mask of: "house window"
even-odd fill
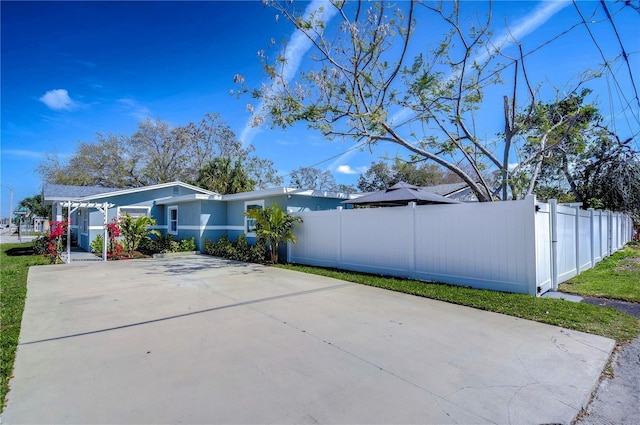
[[[168,233],[176,235],[178,232],[178,206],[168,207]]]
[[[81,224],[81,233],[85,235],[88,234],[89,222],[89,213],[88,209],[81,209],[83,210],[79,210],[78,215],[79,213]]]
[[[249,236],[256,236],[256,224],[255,219],[248,218],[245,214],[245,233]],[[245,202],[245,206],[244,211],[246,212],[255,209],[264,209],[264,200],[258,201],[251,201]]]
[[[127,212],[133,219],[143,216],[150,216],[150,207],[130,207],[127,206],[123,207],[118,207],[118,217],[123,217]]]

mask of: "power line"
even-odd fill
[[[604,61],[604,67],[610,71],[615,84],[618,89],[620,94],[629,107],[631,102],[628,100],[625,95],[617,78],[615,73],[611,67],[610,61],[606,57],[603,51],[586,21],[575,0],[573,1],[574,6],[594,44],[601,56]],[[636,94],[635,98],[640,106],[640,100]],[[640,124],[640,119],[634,115],[634,117]]]
[[[636,87],[628,57],[628,55],[625,49],[618,31],[616,26],[611,15],[607,6],[604,0],[600,1],[602,7],[604,10],[606,15],[612,26],[617,39],[620,45],[622,52],[622,56],[626,63],[631,83],[634,90],[636,100],[640,107],[640,99],[638,95],[638,91]]]
[[[303,168],[312,168],[324,163],[342,156],[343,155],[356,149],[358,149],[367,144],[369,142],[366,140],[364,141],[359,143],[353,146],[345,151],[315,163]],[[286,177],[290,176],[294,174],[294,172],[293,172],[286,174],[282,175],[283,178]]]
[[[640,107],[640,98],[636,87],[627,53],[622,43],[621,39],[611,15],[603,0],[601,2],[609,21],[614,28],[615,33],[622,50],[622,56],[627,66],[631,80],[635,95],[633,99],[628,100],[611,66],[618,59],[616,58],[612,61],[608,60],[588,25],[575,0],[572,1],[581,19],[581,22],[577,22],[567,29],[561,32],[529,51],[523,54],[522,59],[538,51],[569,33],[579,26],[584,25],[604,62],[603,66],[609,71],[608,73],[614,81],[617,93],[624,100],[623,109],[618,114],[614,114],[613,109],[613,105],[612,90],[607,79],[607,82],[613,127],[616,127],[613,118],[616,118],[628,110],[634,110],[630,103],[635,99]],[[365,145],[368,141],[364,141],[339,154],[330,157],[308,166],[309,168],[314,167],[339,157],[351,151],[359,148]],[[478,81],[480,83],[492,78],[510,66],[519,59],[514,59],[513,62],[505,64]],[[640,124],[640,119],[632,112],[633,118]],[[640,132],[636,131],[631,138],[635,138]],[[282,177],[289,177],[294,172],[283,175]],[[631,126],[627,119],[627,123],[631,129]]]

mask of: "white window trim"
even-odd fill
[[[127,208],[134,209],[145,209],[146,211],[146,215],[148,216],[152,215],[150,213],[151,207],[149,206],[128,205],[127,205],[122,205],[124,206],[118,206],[117,209],[117,217],[121,217],[122,216],[121,211],[121,209],[129,209]]]
[[[178,224],[179,219],[178,206],[174,205],[172,206],[167,207],[167,232],[168,234],[177,235],[179,227]],[[176,227],[175,231],[171,231],[171,224],[172,220],[171,217],[171,213],[172,209],[176,211]]]
[[[246,215],[247,210],[248,212],[248,206],[255,205],[260,206],[263,210],[264,208],[264,200],[255,200],[251,201],[246,201],[245,200],[243,213],[244,217],[244,225],[243,230],[247,237],[248,236],[253,237],[257,236],[255,232],[250,232],[246,229],[248,229],[249,220],[250,220]]]
[[[80,227],[80,234],[85,236],[88,235],[90,228],[90,219],[88,207],[83,209],[79,209],[78,212],[80,215],[82,221],[83,222],[78,224],[82,227]]]

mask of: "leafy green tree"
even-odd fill
[[[256,182],[250,179],[247,172],[239,159],[232,163],[232,158],[218,157],[206,164],[199,172],[198,177],[194,183],[198,186],[222,194],[231,194],[255,190]]]
[[[31,197],[28,197],[22,200],[18,203],[18,207],[24,207],[27,211],[27,219],[31,219],[37,217],[47,218],[51,216],[51,210],[43,204],[43,199],[41,194],[38,194]]]
[[[125,243],[125,248],[127,249],[129,256],[133,256],[135,250],[137,250],[142,240],[149,237],[151,235],[160,236],[160,232],[154,229],[148,229],[152,226],[156,225],[156,221],[152,218],[148,216],[139,216],[134,218],[129,214],[125,212],[118,225],[121,235],[124,239]]]
[[[282,180],[274,169],[273,162],[256,156],[252,145],[245,147],[236,137],[234,133],[218,114],[207,114],[200,122],[174,127],[159,119],[147,119],[139,123],[136,132],[130,136],[97,134],[95,141],[78,143],[76,151],[66,163],[62,162],[56,153],[47,156],[37,169],[43,180],[50,183],[89,186],[98,186],[119,188],[136,187],[179,180],[187,182],[196,181],[201,170],[217,157],[227,159],[233,164],[239,161],[251,180],[261,187],[281,184]]]
[[[262,64],[271,82],[251,91],[242,78],[237,78],[240,94],[249,92],[261,103],[253,109],[253,124],[269,123],[272,127],[288,127],[302,121],[331,139],[365,140],[370,146],[387,141],[401,146],[418,158],[427,160],[449,170],[470,186],[480,201],[492,201],[502,186],[504,196],[510,183],[509,164],[527,141],[522,132],[530,127],[529,120],[538,102],[524,67],[525,54],[521,47],[518,57],[508,59],[501,50],[501,43],[493,38],[490,3],[482,4],[487,8],[467,21],[460,9],[469,6],[477,9],[477,3],[452,1],[436,3],[418,1],[392,2],[331,1],[306,14],[290,1],[265,0],[281,18],[289,22],[308,39],[312,46],[312,62],[291,76],[287,50],[261,55]],[[476,133],[477,111],[482,108],[504,109],[505,130],[497,137]],[[441,37],[432,43],[413,39],[419,25],[436,27]],[[511,97],[505,96],[501,105],[489,104],[484,95],[487,87],[495,88],[502,84]],[[552,145],[529,152],[529,156],[537,157],[556,148]],[[561,122],[570,124],[575,119],[571,113],[561,117]],[[513,77],[506,80],[506,70],[514,70]],[[334,16],[329,26],[326,20],[327,14]],[[517,101],[517,97],[527,99],[521,106]],[[523,157],[520,162],[536,161]],[[497,174],[497,181],[486,178]],[[553,125],[543,131],[554,131]]]
[[[365,173],[361,174],[358,180],[358,188],[364,192],[370,192],[385,189],[401,181],[418,186],[427,186],[445,183],[445,174],[442,168],[434,164],[422,161],[418,163],[405,161],[397,157],[390,165],[387,161],[374,162]]]
[[[332,191],[334,191],[338,188],[334,177],[331,172],[327,170],[323,171],[313,167],[300,167],[290,173],[290,186],[295,188]]]
[[[520,119],[527,124],[520,129],[526,140],[521,151],[526,159],[521,162],[510,172],[512,177],[508,182],[514,199],[536,192],[536,188],[544,186],[552,187],[560,181],[574,185],[570,168],[588,148],[593,138],[600,115],[596,106],[592,104],[585,104],[586,97],[592,92],[584,88],[580,93],[574,92],[555,102],[547,103],[538,102],[532,109],[527,119]],[[572,191],[580,201],[580,195],[576,187],[572,187]]]
[[[271,207],[251,209],[246,212],[246,216],[255,220],[256,226],[256,232],[258,236],[264,238],[267,242],[271,257],[272,263],[278,263],[278,248],[281,243],[291,242],[296,243],[297,239],[292,229],[296,223],[302,223],[302,218],[290,214],[282,210],[275,201]]]
[[[385,189],[398,182],[395,177],[395,173],[386,161],[381,161],[370,164],[372,165],[362,174],[359,177],[357,185],[362,192],[372,192]]]
[[[600,136],[593,140],[589,147],[579,160],[574,163],[570,173],[572,181],[571,188],[575,190],[578,199],[584,202],[588,207],[609,209],[615,211],[623,211],[631,214],[636,221],[640,222],[640,153],[631,146],[631,138],[623,142],[614,134],[605,129],[601,129]]]

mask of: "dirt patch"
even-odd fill
[[[636,303],[612,299],[604,298],[588,297],[584,297],[582,301],[584,303],[595,305],[603,307],[612,307],[618,310],[636,317],[640,319],[640,303]]]
[[[615,269],[615,271],[625,271],[640,272],[640,257],[631,257],[633,258],[628,258],[620,262],[618,266]]]

